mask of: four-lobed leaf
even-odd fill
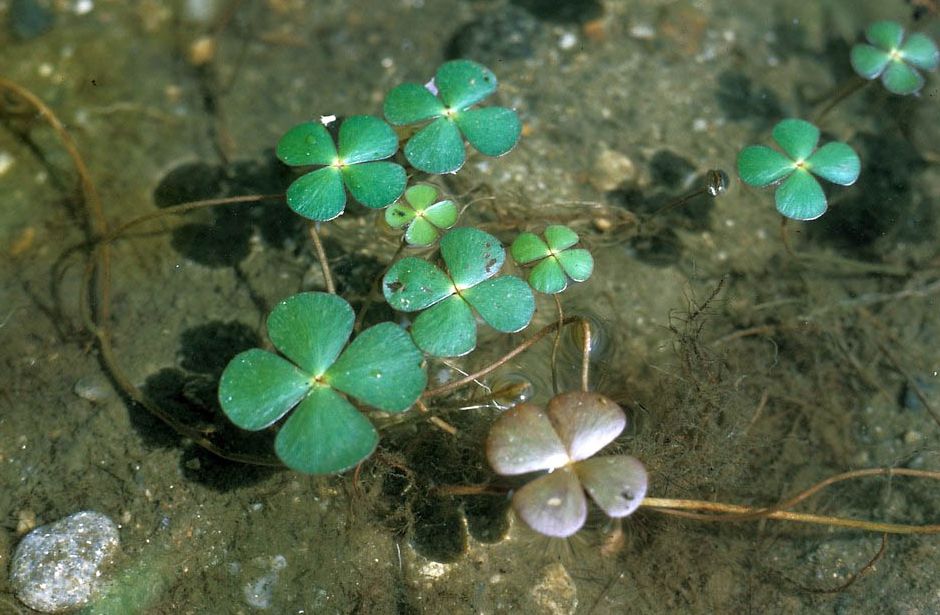
[[[628,516],[638,508],[647,491],[647,475],[642,463],[628,455],[597,457],[593,456],[615,439],[626,426],[626,417],[617,404],[602,395],[586,392],[574,392],[559,395],[550,400],[546,410],[528,402],[518,405],[502,414],[492,426],[486,444],[487,459],[496,474],[513,476],[543,470],[547,472],[518,489],[512,497],[513,508],[524,522],[539,533],[556,537],[568,537],[582,528],[587,516],[587,502],[585,491],[606,514],[615,518]]]
[[[895,94],[906,95],[918,93],[926,82],[918,70],[934,71],[940,63],[940,52],[935,42],[925,34],[915,33],[905,37],[904,29],[899,23],[892,21],[880,21],[870,25],[866,30],[867,43],[860,43],[853,46],[850,53],[850,60],[853,68],[862,78],[870,80],[880,78],[886,89]]]
[[[451,228],[457,221],[458,211],[455,203],[449,199],[437,200],[438,192],[434,186],[427,184],[416,184],[406,190],[403,197],[404,203],[400,200],[385,210],[385,221],[394,228],[405,228],[404,240],[411,246],[429,246],[439,237],[441,231]]]
[[[738,171],[742,181],[750,185],[760,187],[778,183],[775,194],[776,209],[785,217],[797,220],[812,220],[824,215],[828,205],[823,189],[816,177],[822,178],[834,183],[846,186],[853,184],[858,178],[860,170],[860,159],[851,147],[841,142],[830,142],[817,149],[820,133],[815,125],[800,119],[784,119],[773,128],[773,137],[784,153],[763,145],[747,146],[738,155]]]
[[[578,282],[586,281],[593,272],[593,258],[587,249],[573,247],[579,240],[577,234],[568,227],[561,225],[550,225],[545,230],[543,239],[531,232],[523,232],[515,240],[510,249],[513,259],[521,265],[535,264],[528,277],[529,284],[539,292],[549,294],[560,293],[567,288],[569,279]]]
[[[404,191],[407,178],[403,166],[386,160],[397,151],[398,141],[394,130],[381,119],[371,116],[352,116],[343,120],[339,127],[337,144],[325,125],[319,122],[305,122],[290,129],[279,141],[275,152],[279,159],[290,166],[318,166],[319,168],[300,177],[291,184],[287,192],[287,203],[299,215],[315,221],[326,221],[338,217],[345,209],[347,189],[355,200],[370,208],[383,208],[397,200]]]
[[[405,157],[414,168],[427,172],[439,174],[456,172],[464,163],[466,158],[464,138],[477,150],[488,156],[500,156],[510,151],[515,145],[521,133],[521,124],[517,115],[512,109],[500,107],[471,108],[495,92],[497,85],[496,77],[491,71],[478,63],[467,60],[454,60],[445,63],[439,68],[433,81],[426,86],[413,83],[401,84],[390,91],[384,103],[384,113],[387,120],[395,126],[428,123],[410,138],[404,149]]]
[[[418,257],[407,257],[395,263],[383,277],[383,294],[392,308],[404,312],[422,311],[412,323],[411,331],[416,345],[429,354],[441,357],[462,356],[475,348],[477,326],[474,311],[489,325],[499,331],[509,333],[519,331],[528,325],[534,312],[534,298],[528,284],[513,276],[495,277],[505,261],[505,250],[495,237],[476,228],[457,228],[446,233],[439,243],[446,271]]]
[[[370,455],[378,443],[378,434],[370,421],[348,401],[346,395],[386,412],[401,412],[410,407],[424,390],[428,379],[422,367],[423,356],[403,329],[392,323],[382,323],[365,330],[347,345],[353,327],[354,315],[349,303],[335,295],[317,292],[307,292],[291,296],[277,305],[267,319],[268,336],[281,355],[253,348],[234,356],[221,376],[218,395],[223,410],[233,423],[246,430],[262,430],[292,412],[277,434],[274,447],[278,456],[290,469],[313,474],[333,474],[349,469]]]

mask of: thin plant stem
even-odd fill
[[[308,232],[311,239],[319,262],[323,273],[326,289],[329,294],[335,295],[336,291],[325,251],[320,238],[316,227],[318,223],[312,221],[308,226]]]
[[[360,331],[366,314],[371,307],[373,295],[379,292],[378,287],[390,268],[397,260],[406,246],[406,244],[403,239],[399,244],[389,263],[385,267],[381,274],[377,277],[364,301],[363,305],[357,314],[355,319],[353,331],[357,333]]]
[[[551,368],[552,386],[553,394],[557,395],[559,392],[557,373],[557,355],[560,343],[562,327],[560,325],[556,330],[553,342],[551,354]],[[561,323],[564,319],[564,314],[562,306],[557,294],[553,294],[552,297],[554,300],[557,312],[557,321]]]
[[[829,102],[813,115],[812,123],[819,124],[830,111],[843,101],[860,90],[871,82],[857,75],[853,75],[853,77],[836,88],[833,94],[828,97]]]
[[[196,209],[209,204],[188,204],[153,213],[131,221],[111,232],[99,197],[84,161],[71,137],[57,117],[44,103],[29,91],[14,83],[0,77],[0,89],[11,91],[31,105],[54,131],[71,159],[79,176],[82,200],[88,219],[87,231],[93,247],[83,275],[80,308],[89,330],[97,339],[101,359],[106,369],[121,390],[134,402],[162,421],[179,434],[221,458],[252,465],[281,466],[279,462],[224,450],[209,439],[210,433],[182,423],[147,398],[120,367],[114,353],[109,323],[111,302],[111,260],[110,243],[129,228],[148,219],[179,212],[181,208]]]
[[[940,481],[940,471],[922,470],[903,468],[871,468],[851,471],[829,477],[788,499],[769,507],[757,508],[709,501],[662,498],[645,498],[640,506],[666,514],[699,520],[728,522],[764,519],[772,519],[857,529],[890,534],[940,534],[940,524],[916,525],[887,523],[804,513],[789,512],[790,508],[834,484],[845,481],[878,476],[890,477],[903,476]]]
[[[521,343],[497,360],[481,369],[458,380],[427,390],[422,394],[421,399],[430,399],[448,394],[479,379],[495,370],[528,349],[547,335],[562,326],[585,320],[579,316],[570,316],[561,321],[554,322],[542,328],[530,338]]]
[[[581,383],[581,388],[582,392],[587,392],[589,388],[589,371],[590,361],[591,339],[591,331],[590,322],[585,319],[580,322],[582,330],[583,341],[582,350]]]

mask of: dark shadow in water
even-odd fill
[[[501,61],[525,59],[534,56],[536,48],[544,38],[544,27],[535,16],[526,9],[510,4],[506,4],[481,12],[477,18],[459,28],[445,47],[445,56],[449,59],[465,58],[480,62],[495,70],[495,64]]]
[[[190,214],[200,222],[187,222],[173,230],[172,246],[183,256],[207,267],[235,267],[250,253],[250,240],[255,233],[268,245],[278,248],[298,244],[303,241],[304,221],[281,202],[266,202],[252,205],[245,204],[214,207],[207,212]],[[281,193],[291,180],[291,171],[269,151],[257,160],[237,161],[226,166],[212,165],[202,162],[185,163],[173,169],[162,178],[153,194],[155,204],[162,208],[193,201],[249,195]]]
[[[509,497],[501,495],[476,495],[454,496],[441,493],[440,487],[482,485],[492,478],[479,441],[467,434],[468,430],[480,433],[480,439],[485,437],[481,430],[486,425],[477,417],[463,417],[452,422],[459,430],[457,437],[437,429],[423,430],[403,444],[404,466],[390,470],[383,477],[384,514],[386,519],[406,517],[406,522],[401,527],[410,528],[412,544],[421,555],[438,562],[455,562],[466,554],[469,536],[482,543],[494,543],[504,539],[509,527]]]
[[[807,235],[810,239],[831,244],[840,249],[862,256],[877,256],[879,243],[886,242],[893,244],[899,242],[918,243],[933,240],[937,214],[930,199],[914,200],[913,178],[927,166],[908,141],[897,135],[886,132],[881,134],[860,133],[853,142],[862,160],[862,171],[856,184],[849,188],[826,185],[832,206],[822,218],[807,228]],[[839,196],[844,189],[845,196]]]
[[[675,202],[705,183],[705,175],[695,176],[695,166],[688,160],[669,150],[660,150],[654,154],[649,163],[652,186],[649,190],[643,191],[633,187],[614,190],[608,193],[608,198],[636,215],[640,221],[636,234],[629,239],[629,250],[640,260],[653,266],[667,266],[675,264],[682,258],[682,248],[678,231],[704,231],[711,227],[711,213],[714,208],[713,198],[707,195],[699,195],[680,205],[672,207]]]
[[[718,105],[726,118],[733,121],[749,121],[758,132],[767,129],[781,119],[787,116],[779,100],[772,90],[763,86],[755,86],[750,78],[740,71],[729,69],[724,71],[717,76],[717,89],[715,94]]]
[[[185,331],[180,338],[180,367],[163,368],[147,378],[143,387],[144,394],[178,422],[204,434],[207,439],[227,452],[273,461],[273,434],[267,431],[249,432],[236,428],[222,412],[217,395],[219,378],[225,366],[237,353],[259,345],[260,340],[254,330],[242,323],[214,321]],[[221,491],[258,482],[271,475],[277,468],[235,462],[224,459],[195,444],[186,444],[182,471],[187,478]],[[170,448],[180,446],[181,435],[147,412],[132,412],[131,423],[149,446]]]
[[[524,8],[541,20],[559,23],[569,23],[580,24],[601,17],[603,13],[603,4],[598,0],[568,0],[564,1],[552,0],[511,0],[512,4]]]

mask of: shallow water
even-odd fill
[[[80,151],[110,227],[171,205],[205,198],[282,193],[293,177],[271,152],[279,137],[295,123],[324,115],[379,114],[386,91],[404,81],[426,82],[443,60],[465,55],[491,67],[501,82],[494,101],[518,109],[525,136],[511,154],[495,160],[479,156],[439,184],[467,208],[464,220],[511,242],[515,233],[558,221],[574,227],[595,256],[595,276],[560,296],[566,313],[590,317],[600,340],[590,384],[625,408],[631,424],[614,446],[647,463],[651,496],[766,506],[847,469],[894,467],[940,471],[937,295],[940,289],[937,74],[917,98],[891,97],[875,83],[840,104],[820,122],[825,138],[846,141],[860,153],[863,172],[856,186],[829,189],[831,210],[819,221],[781,226],[770,191],[742,186],[733,169],[741,146],[769,142],[770,129],[781,117],[806,116],[852,75],[846,55],[868,22],[889,17],[909,25],[910,7],[904,2],[571,2],[560,12],[539,1],[272,1],[260,2],[55,2],[49,27],[22,41],[8,27],[0,36],[0,75],[33,93],[59,118]],[[63,142],[29,106],[5,97],[0,132],[0,340],[0,559],[6,568],[17,540],[29,529],[90,508],[119,523],[123,552],[110,571],[116,581],[96,612],[187,613],[663,613],[940,613],[938,539],[892,536],[877,563],[881,534],[762,520],[723,524],[675,519],[645,508],[618,524],[592,514],[585,529],[566,541],[537,536],[512,517],[504,495],[467,495],[465,487],[507,488],[487,467],[481,451],[494,408],[471,409],[486,392],[471,386],[430,409],[457,430],[454,436],[416,414],[386,426],[378,453],[355,474],[323,479],[221,458],[200,443],[242,460],[271,460],[269,440],[247,438],[218,415],[214,392],[222,367],[237,350],[264,343],[263,319],[273,304],[296,291],[322,288],[323,280],[304,227],[279,200],[169,215],[130,230],[113,243],[110,319],[114,366],[86,328],[81,279],[95,229]],[[844,482],[798,505],[799,511],[919,525],[940,522],[940,490],[929,480],[894,477]],[[361,301],[396,250],[393,238],[376,230],[373,213],[351,206],[348,215],[323,227],[324,243],[340,294]],[[532,327],[514,336],[481,333],[480,350],[451,365],[472,372],[556,317],[554,302],[542,298]],[[551,344],[542,341],[486,382],[521,373],[534,383],[537,403],[552,397]],[[702,196],[660,214],[652,213],[696,187],[711,168],[725,169],[733,183],[717,200]],[[577,337],[564,335],[559,355],[558,386],[578,387]],[[175,431],[127,396],[134,386],[180,428]],[[27,612],[1,575],[0,611]],[[430,376],[454,377],[450,367],[432,361]],[[940,39],[937,19],[913,26]],[[377,305],[369,314],[377,321],[394,316]],[[7,23],[17,2],[0,2]]]

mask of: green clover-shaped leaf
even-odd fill
[[[438,192],[434,186],[427,184],[416,184],[407,189],[404,194],[404,202],[398,201],[388,208],[385,213],[386,222],[394,228],[406,228],[404,239],[411,246],[428,246],[438,238],[440,231],[448,229],[456,223],[458,212],[455,203],[448,199],[437,201]]]
[[[477,150],[488,156],[500,156],[507,153],[515,146],[521,132],[521,124],[517,115],[512,109],[502,107],[470,108],[495,92],[497,85],[496,77],[490,70],[479,64],[468,60],[454,60],[445,63],[439,68],[433,81],[426,86],[410,83],[400,85],[390,91],[384,103],[384,113],[387,120],[396,126],[430,122],[409,139],[404,149],[405,157],[414,168],[427,172],[439,174],[456,172],[466,161],[464,138]]]
[[[416,345],[429,354],[442,357],[460,356],[469,352],[476,346],[476,321],[473,310],[490,326],[501,332],[516,332],[528,325],[534,312],[534,298],[527,284],[514,276],[496,277],[505,259],[505,250],[495,237],[475,228],[458,228],[445,233],[440,242],[440,249],[446,272],[425,260],[408,256],[392,265],[383,280],[383,293],[393,309],[406,312],[424,310],[413,322],[411,331]]]
[[[772,184],[779,184],[775,193],[776,208],[782,215],[795,220],[813,220],[824,214],[828,205],[823,189],[816,177],[822,178],[834,183],[846,186],[853,184],[858,178],[860,170],[860,159],[851,147],[841,142],[830,142],[817,149],[820,134],[818,128],[811,123],[798,119],[784,119],[773,128],[773,137],[784,153],[763,145],[747,146],[738,155],[738,171],[742,181],[753,186],[762,187]]]
[[[533,529],[548,536],[567,537],[579,531],[587,516],[586,491],[600,508],[611,517],[626,517],[638,508],[647,491],[647,475],[642,463],[632,457],[624,455],[601,457],[593,456],[616,438],[626,426],[626,416],[616,403],[598,394],[583,392],[559,394],[550,401],[546,411],[533,404],[523,403],[503,413],[492,426],[486,444],[486,454],[491,467],[499,475],[519,475],[541,470],[549,471],[515,491],[512,501],[515,512]]]
[[[593,259],[589,251],[583,248],[577,249],[572,248],[579,240],[577,234],[568,227],[561,225],[549,225],[544,232],[545,240],[530,232],[522,232],[513,243],[510,249],[513,259],[521,265],[536,263],[528,278],[530,285],[537,291],[548,294],[563,292],[567,287],[569,278],[576,282],[583,282],[591,276],[593,269]]]
[[[345,208],[347,189],[355,200],[370,208],[382,208],[397,200],[405,189],[406,174],[402,166],[385,160],[397,151],[398,141],[394,130],[381,119],[371,116],[353,116],[345,119],[339,126],[338,144],[334,144],[333,137],[321,122],[306,122],[293,127],[279,141],[276,152],[279,159],[290,166],[317,166],[322,167],[296,179],[287,190],[287,203],[297,214],[316,221],[326,221],[339,216]]]
[[[390,412],[403,412],[415,402],[426,386],[427,378],[421,366],[423,357],[405,331],[394,323],[381,323],[362,332],[347,346],[354,322],[353,310],[344,299],[326,293],[308,292],[291,296],[277,305],[268,316],[267,325],[270,340],[283,356],[259,349],[252,349],[236,355],[225,368],[219,384],[219,400],[226,415],[239,427],[249,430],[263,430],[294,410],[278,432],[275,443],[276,454],[287,466],[298,471],[315,474],[339,473],[354,466],[372,453],[378,443],[378,434],[370,421],[346,399],[345,394],[373,407]]]
[[[854,70],[865,79],[872,80],[880,77],[883,84],[887,90],[895,94],[904,95],[918,93],[926,82],[917,69],[932,71],[940,64],[940,52],[935,42],[928,36],[918,33],[905,37],[904,29],[899,23],[892,21],[880,21],[870,25],[866,31],[866,37],[870,44],[860,43],[853,46],[850,53],[850,60]]]

